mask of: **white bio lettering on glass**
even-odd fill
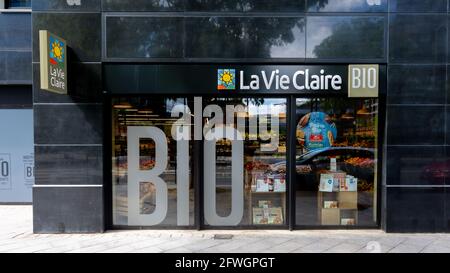
[[[215,128],[207,132],[205,138],[210,140],[205,140],[204,149],[204,205],[205,219],[208,224],[214,226],[234,226],[239,224],[242,219],[244,210],[243,173],[243,156],[244,148],[243,139],[240,133],[235,129],[227,126],[223,128]],[[216,205],[216,146],[217,140],[224,138],[230,140],[232,148],[232,178],[231,182],[232,188],[231,212],[228,216],[222,217],[217,214]]]
[[[168,149],[166,135],[162,130],[156,127],[140,126],[128,126],[127,141],[128,152],[127,150],[128,164],[128,225],[148,225],[148,226],[160,224],[166,217],[168,206],[168,190],[166,182],[160,176],[166,169],[168,162]],[[140,182],[151,182],[155,186],[156,192],[155,210],[150,214],[140,214],[141,203],[140,196]],[[153,168],[149,170],[140,170],[140,156],[139,143],[142,138],[154,140],[155,146],[155,164]]]
[[[173,124],[170,131],[171,137],[176,143],[177,226],[189,226],[189,163],[191,159],[189,153],[189,142],[191,138],[191,128],[194,127],[194,139],[204,141],[204,205],[205,221],[211,226],[234,226],[239,224],[243,218],[244,208],[244,137],[248,128],[251,139],[259,138],[265,142],[260,145],[261,151],[273,151],[277,149],[279,144],[279,124],[280,112],[284,111],[281,106],[250,105],[246,107],[242,104],[225,106],[226,116],[223,112],[223,108],[215,104],[207,105],[203,110],[201,97],[195,97],[194,102],[194,113],[192,113],[187,105],[177,104],[172,108],[171,117],[177,119]],[[168,215],[168,185],[160,176],[166,171],[168,164],[168,136],[159,127],[149,126],[127,126],[128,187],[128,226],[153,226],[162,223]],[[217,141],[224,139],[231,141],[231,198],[231,211],[229,215],[224,217],[218,215],[216,207],[216,149]],[[155,144],[155,166],[149,170],[140,170],[140,153],[139,146],[141,139],[152,139]],[[153,183],[156,190],[155,209],[151,214],[141,214],[140,183]],[[249,128],[245,126],[245,117],[249,117]],[[206,119],[205,125],[201,126],[205,117]]]

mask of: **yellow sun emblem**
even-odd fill
[[[225,70],[220,76],[220,80],[226,84],[229,85],[233,83],[233,75],[229,72],[231,71]]]
[[[52,50],[53,56],[59,60],[60,61],[62,61],[63,53],[63,49],[58,42],[56,42],[56,41],[52,43]]]

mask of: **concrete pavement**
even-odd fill
[[[0,252],[46,252],[57,253],[61,252],[74,253],[124,252],[145,253],[173,252],[182,253],[218,253],[268,253],[272,252],[285,253],[315,253],[319,252],[332,253],[365,253],[369,252],[416,253],[420,252],[445,253],[450,253],[450,234],[387,234],[379,230],[313,230],[309,231],[263,230],[228,230],[224,231],[158,230],[110,231],[102,234],[32,234],[32,206],[8,206],[2,205],[0,209]],[[231,239],[216,239],[215,234],[229,234],[233,235]]]

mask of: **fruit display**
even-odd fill
[[[140,161],[140,169],[143,170],[149,170],[153,168],[155,164],[155,160],[151,159],[141,158]]]
[[[140,169],[143,170],[149,170],[153,168],[155,164],[155,160],[153,159],[145,158],[141,158],[140,161]],[[128,165],[126,159],[118,159],[117,166],[118,171],[123,172],[123,171],[127,171],[128,167]]]
[[[345,163],[349,164],[355,167],[368,168],[373,168],[375,163],[374,159],[370,158],[354,157],[353,157],[346,160],[345,159]]]
[[[269,168],[269,164],[265,163],[261,161],[250,161],[246,163],[244,167],[245,167],[245,170],[250,171],[255,171],[262,170],[264,171],[268,169]]]

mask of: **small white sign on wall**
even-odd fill
[[[27,203],[32,202],[32,189],[34,182],[34,157],[33,124],[33,111],[30,109],[0,109],[0,123],[2,130],[0,137],[0,203]]]

